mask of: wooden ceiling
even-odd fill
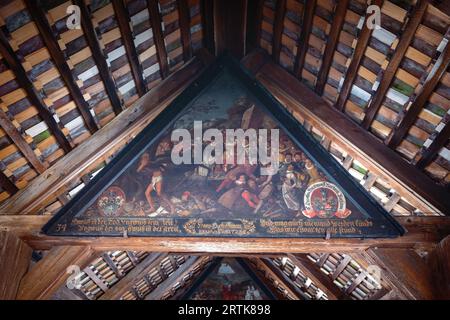
[[[213,55],[228,50],[240,58],[256,48],[262,48],[267,54],[254,56],[247,65],[268,88],[363,186],[395,216],[432,215],[446,214],[450,177],[450,88],[449,3],[444,1],[372,1],[381,6],[381,29],[370,30],[365,23],[367,3],[361,0],[307,0],[247,1],[169,0],[56,1],[2,0],[0,6],[0,225],[26,242],[0,235],[1,242],[15,258],[11,273],[28,272],[16,291],[33,294],[32,298],[80,297],[84,299],[121,298],[176,298],[209,264],[214,257],[145,252],[184,249],[188,251],[207,246],[209,252],[230,251],[223,244],[210,239],[188,246],[177,240],[130,243],[130,239],[63,239],[59,242],[39,234],[40,227],[79,191],[140,131],[212,61]],[[352,242],[294,241],[293,248],[310,252],[333,251],[328,253],[281,254],[279,242],[268,243],[264,252],[278,247],[278,255],[246,256],[247,262],[284,299],[325,299],[429,298],[433,296],[421,272],[427,268],[412,249],[427,251],[448,234],[448,222],[415,218],[401,219],[411,232],[402,241],[360,243]],[[82,292],[68,292],[64,287],[65,268],[75,261],[85,266]],[[381,264],[387,275],[378,290],[365,268],[374,263]],[[72,4],[80,6],[81,29],[67,28],[67,7]],[[46,273],[56,260],[60,264],[59,276],[50,289],[44,286]],[[31,247],[44,257],[28,268]],[[265,245],[243,241],[241,245],[252,253]],[[37,280],[42,279],[32,292],[26,288]],[[406,265],[418,268],[405,274]],[[395,263],[396,258],[405,263],[404,269]],[[178,269],[176,280],[167,281]],[[343,255],[344,249],[357,252]],[[329,116],[326,123],[320,115]]]

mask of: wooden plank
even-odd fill
[[[305,59],[309,44],[309,37],[311,33],[315,8],[317,0],[312,0],[306,2],[304,6],[303,15],[303,20],[302,24],[300,38],[299,36],[297,55],[295,60],[294,69],[294,74],[299,78],[303,77],[301,75],[304,64]]]
[[[192,58],[193,53],[192,50],[191,39],[190,24],[191,26],[190,9],[187,0],[177,0],[179,20],[179,23],[181,35],[181,39],[183,50],[183,58],[185,62]]]
[[[42,173],[45,171],[48,165],[41,162],[36,155],[30,146],[25,140],[21,134],[10,120],[3,110],[0,110],[0,125],[2,128],[11,139],[17,147],[37,172]]]
[[[272,46],[272,57],[277,64],[280,60],[280,55],[282,43],[282,37],[284,26],[284,21],[286,10],[286,0],[276,0],[275,14],[273,31]]]
[[[437,185],[425,174],[406,162],[395,152],[389,149],[370,134],[343,114],[332,108],[321,98],[314,93],[297,79],[282,68],[269,61],[260,69],[256,76],[259,81],[284,105],[296,116],[297,114],[307,121],[312,123],[341,148],[347,153],[355,157],[366,168],[389,183],[402,197],[425,214],[436,214],[437,209],[444,213],[450,212],[450,200],[447,192],[444,188]]]
[[[264,254],[271,255],[290,253],[307,253],[312,252],[323,253],[333,253],[360,252],[372,247],[401,248],[418,248],[429,249],[444,238],[450,233],[450,217],[395,217],[407,229],[407,233],[401,237],[390,239],[366,239],[362,241],[358,239],[315,239],[285,238],[271,239],[233,238],[157,237],[133,237],[129,238],[109,237],[52,237],[41,234],[40,230],[45,220],[40,216],[10,216],[0,215],[0,226],[6,230],[15,232],[35,250],[46,250],[55,246],[67,245],[78,246],[90,246],[98,251],[124,250],[160,252],[183,252],[209,254]]]
[[[31,260],[32,250],[27,244],[20,240],[17,236],[10,232],[0,231],[0,300],[11,300],[15,299],[19,286],[21,280],[27,271]]]
[[[154,41],[157,53],[157,56],[160,68],[160,73],[163,80],[169,75],[169,67],[167,57],[167,53],[164,41],[164,36],[161,25],[161,16],[160,14],[157,0],[147,0],[147,4],[149,12]]]
[[[101,279],[99,275],[97,275],[88,265],[87,267],[83,269],[83,271],[103,292],[106,292],[108,289],[108,287],[106,283]]]
[[[318,95],[322,95],[325,85],[327,81],[328,75],[333,59],[334,53],[336,49],[339,38],[340,33],[342,29],[349,2],[349,0],[338,1],[337,7],[335,8],[332,25],[331,26],[330,32],[327,38],[327,42],[323,56],[322,62],[315,87],[315,91]]]
[[[131,106],[125,110],[124,114],[112,120],[110,125],[97,132],[84,143],[77,148],[78,152],[68,155],[51,167],[42,175],[36,178],[22,190],[9,200],[0,205],[0,214],[30,214],[40,209],[44,200],[50,195],[55,193],[68,182],[75,178],[96,161],[111,150],[127,141],[145,127],[172,99],[198,77],[200,71],[212,60],[208,58],[194,58],[175,73],[166,79]]]
[[[363,128],[368,129],[373,121],[378,111],[382,104],[400,65],[409,46],[415,35],[416,31],[422,20],[426,12],[428,5],[428,0],[420,0],[415,6],[413,11],[400,37],[400,39],[395,51],[382,75],[379,86],[371,102],[366,110],[364,119],[362,123]]]
[[[178,282],[183,281],[184,276],[191,270],[200,262],[201,258],[195,256],[191,256],[182,264],[167,278],[145,297],[145,300],[160,300],[164,294],[173,286]]]
[[[344,82],[340,90],[339,96],[335,105],[336,108],[341,111],[344,111],[345,104],[349,96],[355,79],[357,75],[357,72],[373,31],[373,30],[368,27],[367,23],[367,19],[370,15],[366,15],[363,22],[363,26],[358,37],[356,47],[351,58],[351,61],[345,75]],[[376,0],[371,4],[381,7],[383,0]]]
[[[337,279],[338,277],[350,262],[352,260],[351,256],[347,255],[346,254],[342,260],[341,260],[339,264],[333,272],[331,276],[331,277],[333,281]]]
[[[38,28],[41,36],[55,65],[69,92],[72,98],[75,102],[86,125],[86,126],[92,134],[100,128],[90,111],[89,106],[76,82],[76,81],[67,63],[67,60],[60,48],[50,26],[42,8],[37,1],[31,0],[24,0],[30,14]]]
[[[40,260],[22,279],[18,292],[17,299],[22,300],[41,300],[50,299],[55,292],[66,282],[70,275],[67,271],[68,266],[79,266],[81,271],[94,257],[94,252],[91,248],[83,246],[70,246],[68,247],[57,247],[50,250],[43,259]]]
[[[102,258],[106,263],[111,270],[113,270],[113,271],[117,278],[119,278],[119,279],[124,276],[122,272],[115,263],[112,259],[108,253],[103,253],[102,256]]]
[[[432,282],[434,286],[434,293],[435,299],[441,299],[450,300],[450,236],[448,236],[444,239],[443,239],[429,255],[427,263],[428,263],[428,268],[433,271]]]
[[[245,53],[245,36],[247,5],[247,0],[237,1],[214,0],[214,26],[215,48],[215,54],[218,55],[226,51],[238,59],[241,59]]]
[[[107,61],[104,53],[100,46],[95,29],[94,28],[91,19],[91,15],[83,0],[74,0],[74,4],[80,6],[80,13],[81,25],[83,29],[85,37],[92,54],[92,56],[97,66],[101,78],[111,103],[114,113],[117,115],[123,111],[123,105],[121,99],[107,63]]]
[[[9,178],[5,175],[3,171],[0,170],[0,184],[2,188],[3,189],[7,191],[10,195],[12,195],[16,194],[19,190],[15,184],[9,180]]]
[[[208,0],[200,0],[201,20],[203,36],[203,47],[207,49],[211,53],[209,54],[215,55],[214,24],[215,26],[214,18],[214,1]]]
[[[102,295],[98,300],[113,300],[120,299],[121,296],[131,289],[132,286],[138,281],[145,277],[148,272],[152,269],[160,264],[162,260],[166,258],[169,255],[166,253],[151,253],[143,260],[132,270],[121,279]]]
[[[67,153],[72,150],[72,146],[63,133],[59,125],[53,117],[53,115],[44,102],[41,96],[37,91],[18,58],[10,45],[6,36],[2,30],[0,30],[0,53],[5,60],[8,66],[14,73],[19,84],[26,93],[29,100],[37,109],[40,116],[45,122],[63,150]]]
[[[246,43],[246,55],[253,50],[260,47],[261,32],[261,28],[263,13],[262,15],[263,10],[264,0],[247,0],[248,5],[247,6],[247,10]]]
[[[395,128],[388,137],[385,142],[390,148],[396,148],[400,143],[416,120],[423,108],[450,64],[450,46],[448,42],[445,48],[437,60],[432,69],[427,76],[420,92],[415,98],[411,105],[407,110],[403,110],[402,114],[400,114],[400,120]]]
[[[125,49],[131,69],[133,77],[139,97],[143,96],[146,92],[146,84],[143,75],[143,70],[139,60],[135,45],[134,44],[134,36],[130,26],[130,24],[128,12],[124,4],[123,0],[112,0],[112,4],[114,8],[116,18],[118,23]]]
[[[450,137],[450,124],[447,122],[442,130],[438,132],[434,138],[431,143],[427,148],[423,148],[419,154],[413,162],[418,169],[423,169],[429,165],[432,161],[436,155],[447,142]]]

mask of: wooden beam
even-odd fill
[[[54,35],[41,5],[39,5],[38,1],[32,0],[24,0],[29,13],[34,21],[39,30],[41,36],[56,67],[79,111],[84,120],[86,126],[91,133],[93,133],[99,129],[99,127],[94,117],[90,111],[89,106],[76,82],[71,70],[67,64],[67,60],[60,48]]]
[[[388,137],[385,142],[390,148],[396,148],[400,143],[408,132],[411,126],[413,125],[424,106],[433,92],[435,88],[446,71],[450,64],[450,45],[447,43],[444,50],[440,55],[429,74],[428,74],[420,91],[408,109],[403,111],[399,116],[400,119],[395,128]]]
[[[331,277],[333,281],[336,280],[343,271],[351,261],[352,259],[349,255],[345,255],[331,275]]]
[[[134,44],[134,36],[132,30],[130,26],[129,15],[127,10],[124,4],[123,0],[111,0],[114,8],[115,14],[121,34],[125,49],[128,59],[133,77],[136,86],[137,92],[140,97],[144,95],[147,90],[145,81],[143,75],[143,70],[141,65],[139,59],[136,48]]]
[[[302,25],[301,28],[301,32],[298,43],[297,55],[295,60],[294,69],[294,75],[300,79],[303,68],[306,55],[309,45],[308,43],[312,28],[313,20],[314,13],[317,0],[312,0],[308,1],[304,4]]]
[[[17,293],[19,286],[21,280],[27,271],[31,261],[32,249],[15,235],[10,232],[0,231],[0,300],[12,300],[16,298]]]
[[[413,162],[418,169],[423,169],[429,165],[432,161],[436,155],[447,142],[450,137],[450,121],[445,124],[445,125],[434,137],[431,143],[427,148],[423,148],[419,154],[416,157]]]
[[[284,21],[286,10],[286,0],[276,0],[275,14],[273,30],[272,47],[272,57],[276,63],[279,63],[282,44],[282,37],[284,26]]]
[[[43,259],[40,260],[22,279],[18,292],[17,299],[22,300],[45,300],[50,299],[55,292],[65,283],[71,274],[67,272],[67,268],[74,265],[79,266],[81,271],[94,257],[94,251],[88,247],[71,246],[69,247],[57,247],[50,250]]]
[[[99,300],[116,300],[123,296],[126,292],[130,290],[132,286],[136,284],[140,280],[146,276],[149,271],[159,265],[163,259],[164,259],[169,255],[166,253],[151,253],[143,260],[133,269],[121,279],[102,295],[99,298]]]
[[[215,55],[215,51],[214,28],[214,10],[213,6],[215,1],[209,0],[200,0],[201,20],[202,25],[203,41],[203,47],[207,49],[211,53],[209,54]]]
[[[363,128],[368,129],[371,125],[376,115],[384,100],[402,60],[414,37],[417,29],[421,22],[428,6],[428,0],[420,0],[414,7],[414,9],[402,33],[398,44],[393,55],[390,60],[379,81],[379,85],[374,96],[366,110],[362,125]]]
[[[85,37],[92,54],[92,56],[97,66],[100,75],[112,106],[112,108],[116,115],[122,112],[123,108],[122,102],[109,68],[107,64],[107,60],[103,51],[100,46],[95,29],[94,28],[91,19],[91,15],[88,8],[85,4],[84,0],[74,0],[74,4],[80,7],[80,13],[81,25],[83,29]]]
[[[263,10],[264,0],[247,0],[248,5],[247,6],[247,15],[246,38],[246,55],[253,50],[260,47],[261,31],[261,27],[263,15]]]
[[[3,171],[0,170],[0,183],[1,187],[11,195],[12,195],[16,194],[19,190],[15,184],[5,175]]]
[[[177,0],[178,7],[179,21],[180,30],[181,36],[181,41],[183,49],[183,59],[185,62],[192,58],[193,52],[192,53],[191,36],[191,29],[190,24],[191,26],[190,9],[187,0]]]
[[[362,28],[358,37],[356,47],[351,58],[351,61],[345,75],[344,82],[340,90],[339,96],[335,106],[339,111],[344,111],[345,104],[349,96],[361,62],[372,34],[372,29],[367,26],[367,19],[371,15],[367,14],[364,19]],[[381,7],[383,0],[374,0],[371,4]]]
[[[319,97],[292,75],[282,68],[267,60],[266,64],[258,69],[256,77],[294,116],[303,119],[314,126],[346,152],[356,159],[366,168],[390,184],[392,188],[416,208],[426,215],[434,215],[438,210],[444,213],[450,212],[450,199],[446,189],[438,185],[425,174],[407,162],[394,151],[389,149],[369,133],[351,120],[344,114],[329,106],[323,99]],[[257,60],[257,55],[253,58]]]
[[[0,214],[31,214],[42,208],[42,202],[70,181],[76,178],[88,167],[118,145],[124,144],[140,131],[153,119],[185,88],[196,79],[200,72],[209,62],[204,59],[194,58],[175,73],[166,79],[131,106],[120,115],[112,120],[111,124],[96,133],[85,143],[77,147],[77,152],[68,155],[51,167],[42,175],[36,178],[13,197],[0,205]]]
[[[327,81],[328,75],[333,59],[334,54],[336,49],[339,38],[340,33],[342,29],[346,14],[349,2],[349,0],[343,0],[338,2],[337,7],[335,8],[332,25],[331,26],[330,32],[327,38],[327,42],[323,56],[322,62],[317,79],[315,87],[315,91],[318,95],[322,95],[325,86]]]
[[[47,163],[45,164],[40,161],[30,146],[25,140],[22,135],[14,125],[7,115],[3,110],[0,110],[0,125],[5,132],[14,143],[31,165],[39,173],[43,173],[49,165]]]
[[[147,0],[147,5],[150,17],[151,24],[156,51],[159,64],[161,77],[164,79],[169,75],[169,67],[168,62],[167,53],[164,41],[164,36],[161,25],[161,16],[160,14],[157,0]]]
[[[6,36],[2,30],[0,30],[0,53],[5,60],[8,66],[14,73],[17,81],[22,88],[27,94],[27,96],[30,101],[36,108],[40,117],[42,118],[57,141],[62,149],[67,153],[72,150],[72,146],[63,133],[59,125],[54,118],[53,115],[34,86],[33,83],[28,76],[19,59],[15,52],[13,50]]]
[[[178,282],[183,282],[183,279],[187,273],[191,270],[200,262],[201,258],[195,256],[191,256],[182,264],[167,278],[145,297],[145,300],[160,300],[164,294],[174,286]]]
[[[294,254],[289,254],[288,256],[294,264],[300,268],[301,272],[306,276],[311,279],[316,286],[325,293],[330,300],[334,300],[349,299],[349,297],[343,292],[338,287],[329,276],[320,271],[320,266],[315,264],[304,254],[292,255]]]
[[[247,0],[236,1],[214,0],[213,11],[214,9],[214,28],[215,50],[216,55],[219,55],[223,52],[227,51],[237,59],[241,59],[245,54],[246,18],[247,20]]]

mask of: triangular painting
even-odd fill
[[[211,66],[150,124],[44,227],[44,233],[51,235],[94,236],[126,236],[267,237],[332,237],[350,237],[359,238],[400,236],[404,230],[338,163],[267,91],[234,60],[224,56]]]
[[[250,268],[245,261],[239,258],[217,258],[211,265],[194,283],[181,300],[272,300],[276,299],[275,294],[262,282],[259,279]]]

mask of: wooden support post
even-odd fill
[[[433,251],[429,254],[428,261],[428,269],[431,270],[431,280],[434,287],[434,299],[443,299],[450,300],[450,234],[440,242]]]
[[[27,96],[30,101],[36,108],[40,117],[42,118],[49,128],[50,132],[55,136],[55,138],[63,150],[67,153],[72,150],[72,146],[62,131],[59,125],[54,118],[53,115],[34,86],[33,83],[28,76],[17,56],[10,45],[6,36],[2,30],[0,30],[0,53],[5,60],[8,66],[14,73],[17,81],[22,88],[27,94]]]
[[[282,37],[284,26],[284,21],[286,9],[286,0],[277,0],[276,3],[274,23],[273,31],[272,52],[272,57],[276,63],[279,63],[282,43]]]
[[[261,28],[263,13],[264,0],[247,0],[248,5],[247,6],[247,15],[246,38],[246,54],[255,49],[260,47],[261,32]]]
[[[200,0],[201,19],[202,23],[203,43],[203,47],[207,49],[211,55],[215,55],[214,24],[215,26],[214,17],[214,7],[213,9],[214,1],[212,0]]]
[[[0,231],[0,278],[0,300],[10,300],[15,299],[18,291],[20,282],[27,271],[31,260],[32,250],[28,245],[11,232]]]
[[[134,81],[136,85],[137,92],[140,97],[146,93],[146,84],[143,75],[143,70],[139,60],[135,45],[133,40],[134,36],[130,26],[129,15],[127,10],[122,0],[112,0],[113,8],[114,6],[115,16],[117,20],[122,37],[125,49],[127,55]]]
[[[421,22],[428,6],[428,0],[420,0],[414,7],[414,9],[400,37],[400,39],[395,51],[382,75],[381,79],[379,79],[380,83],[372,100],[366,110],[362,125],[366,129],[368,129],[373,121],[389,89],[400,64],[410,44],[413,39],[417,29]]]
[[[162,298],[163,294],[178,282],[182,282],[184,277],[189,271],[193,269],[194,266],[200,262],[201,258],[194,256],[190,256],[184,263],[180,265],[178,269],[177,269],[167,278],[145,297],[145,300],[159,300]]]
[[[334,12],[333,20],[325,49],[323,57],[322,62],[318,76],[315,87],[315,91],[318,95],[322,95],[328,76],[329,70],[331,66],[334,54],[339,38],[340,33],[342,29],[346,14],[349,0],[343,0],[338,2],[337,6]]]
[[[190,30],[191,28],[190,9],[187,0],[177,0],[178,8],[179,22],[181,37],[181,41],[183,49],[183,59],[185,62],[192,58],[191,32]]]
[[[313,20],[314,13],[317,0],[312,0],[310,1],[306,1],[304,6],[303,15],[303,20],[301,30],[301,32],[298,43],[297,55],[295,60],[294,69],[294,75],[300,79],[306,55],[309,45],[308,43],[312,28]]]
[[[161,25],[161,17],[157,0],[147,0],[147,4],[150,17],[151,24],[153,35],[153,37],[156,49],[157,56],[160,68],[160,73],[163,80],[169,75],[169,67],[168,62],[167,53],[164,41],[164,36]]]
[[[92,56],[97,66],[98,70],[106,91],[111,102],[112,108],[117,116],[124,109],[116,86],[108,66],[106,58],[103,51],[100,46],[95,29],[94,28],[91,19],[91,15],[88,8],[85,4],[84,0],[74,0],[74,4],[80,7],[81,19],[81,25],[83,29],[85,37],[92,54]]]
[[[411,105],[407,110],[403,110],[402,114],[400,114],[400,120],[396,127],[386,139],[385,142],[390,148],[396,148],[400,143],[408,132],[410,128],[414,123],[423,107],[433,92],[435,88],[446,71],[450,64],[450,44],[447,43],[446,47],[440,55],[429,74],[427,76],[420,92],[415,98]]]
[[[356,47],[352,56],[351,61],[345,76],[344,82],[341,88],[338,99],[335,105],[336,108],[341,111],[344,111],[345,104],[349,96],[361,62],[373,31],[373,29],[369,28],[367,24],[367,18],[370,16],[367,14],[363,22],[363,26],[358,38]],[[383,0],[374,0],[371,4],[381,7]]]
[[[90,111],[88,103],[86,102],[80,89],[77,84],[75,79],[66,61],[67,60],[60,48],[54,36],[43,9],[39,4],[38,1],[32,0],[24,0],[29,13],[32,17],[36,25],[52,59],[71,96],[79,110],[89,131],[93,133],[99,129],[98,125]]]
[[[41,162],[36,155],[33,150],[30,146],[25,140],[22,135],[14,125],[7,115],[3,110],[0,110],[0,125],[5,132],[7,134],[24,156],[30,163],[33,168],[39,173],[43,173],[46,169],[48,165]]]
[[[17,298],[21,300],[42,300],[50,299],[55,292],[66,282],[70,275],[66,269],[70,266],[79,266],[81,271],[94,257],[94,252],[90,247],[70,246],[68,247],[56,247],[50,250],[45,257],[38,262],[23,278],[20,285]]]

